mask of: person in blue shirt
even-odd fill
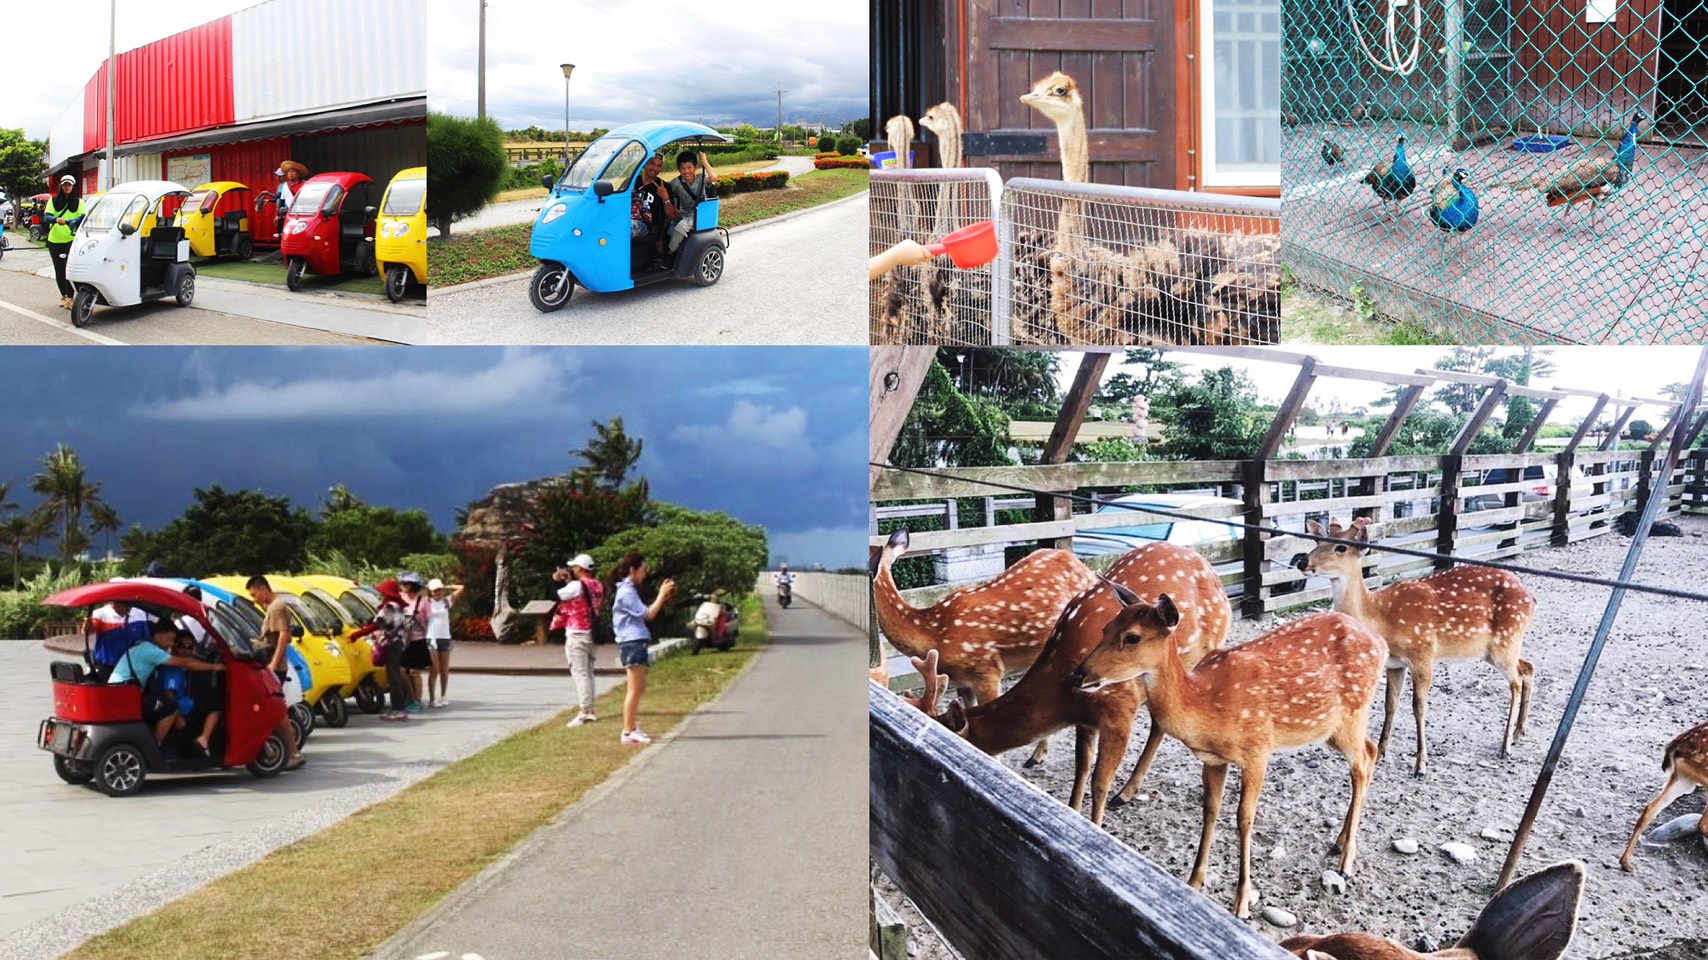
[[[175,702],[149,683],[157,669],[163,666],[181,667],[194,672],[224,671],[223,663],[206,663],[192,656],[175,656],[170,651],[179,633],[178,627],[168,618],[163,617],[153,624],[150,643],[141,643],[128,650],[121,656],[108,681],[112,684],[135,682],[143,688],[143,720],[152,726],[156,734],[157,743],[161,743],[181,719]]]
[[[620,740],[626,744],[647,744],[652,739],[639,729],[637,721],[638,704],[645,691],[647,672],[650,661],[648,650],[652,635],[647,623],[655,618],[676,590],[675,581],[664,579],[654,601],[649,606],[640,598],[639,587],[646,581],[647,567],[641,554],[631,552],[620,558],[613,574],[616,580],[615,597],[612,606],[613,633],[619,649],[620,661],[628,675],[623,710],[623,730]]]

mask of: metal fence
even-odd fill
[[[1374,301],[1381,313],[1418,321],[1461,342],[1701,342],[1708,295],[1708,207],[1701,164],[1708,141],[1708,0],[1418,0],[1283,0],[1283,198],[1288,210],[1283,235],[1285,261],[1303,283]],[[1393,163],[1400,137],[1416,185],[1397,203],[1385,202],[1366,178],[1378,163]],[[1448,230],[1467,203],[1450,179],[1459,168],[1478,212],[1469,230]],[[1440,225],[1431,210],[1447,210]]]
[[[990,266],[960,271],[943,261],[892,271],[871,283],[871,342],[947,345],[1069,344],[1092,345],[1276,343],[1279,335],[1279,204],[1278,200],[1018,178],[1005,184],[990,170],[912,170],[873,172],[870,241],[873,255],[906,238],[929,243],[960,227],[986,219],[996,220],[1001,253]]]

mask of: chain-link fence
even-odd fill
[[[1285,261],[1303,282],[1344,294],[1355,286],[1385,314],[1419,321],[1461,342],[1699,342],[1708,303],[1708,205],[1702,164],[1708,120],[1708,0],[1283,0],[1283,177]],[[1411,184],[1394,163],[1401,135]],[[1473,193],[1476,219],[1464,228]],[[1463,168],[1463,192],[1450,178]]]
[[[911,170],[873,173],[871,203],[871,247],[873,255],[906,238],[928,243],[961,226],[995,218],[1001,253],[994,263],[971,271],[957,270],[942,258],[917,268],[899,268],[871,283],[871,334],[873,343],[924,343],[941,345],[1074,344],[1087,345],[1276,343],[1279,335],[1279,202],[1266,199],[1017,178],[1004,186],[992,170]]]

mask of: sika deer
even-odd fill
[[[1574,934],[1585,876],[1582,864],[1568,860],[1521,879],[1496,894],[1483,908],[1469,930],[1452,948],[1426,954],[1412,951],[1389,939],[1364,933],[1290,937],[1279,946],[1306,960],[1521,960],[1555,960],[1563,954]]]
[[[1659,793],[1645,806],[1638,819],[1630,839],[1620,859],[1622,870],[1633,873],[1632,856],[1643,831],[1658,813],[1672,802],[1700,786],[1708,789],[1708,721],[1685,731],[1668,744],[1663,753],[1662,770],[1670,776]],[[1699,831],[1708,842],[1708,810],[1705,810],[1699,824]]]
[[[1534,597],[1513,573],[1485,567],[1462,566],[1416,580],[1401,581],[1373,593],[1365,585],[1361,559],[1370,549],[1321,542],[1307,555],[1305,573],[1329,576],[1335,591],[1334,609],[1354,617],[1387,640],[1389,652],[1383,723],[1377,746],[1384,756],[1405,671],[1411,672],[1417,740],[1415,774],[1424,775],[1427,763],[1426,716],[1434,664],[1440,660],[1483,659],[1503,672],[1509,680],[1510,698],[1500,755],[1506,757],[1525,729],[1534,682],[1533,664],[1521,658],[1523,640],[1536,608]],[[1314,521],[1307,525],[1311,533],[1369,543],[1368,521],[1360,517],[1347,529],[1334,520],[1326,532]]]
[[[1352,799],[1336,844],[1341,873],[1349,873],[1355,858],[1356,829],[1378,750],[1364,735],[1387,650],[1381,638],[1350,617],[1337,613],[1314,614],[1288,623],[1244,645],[1212,651],[1190,670],[1179,655],[1172,635],[1181,622],[1180,608],[1168,592],[1148,603],[1126,590],[1118,590],[1124,607],[1107,623],[1101,640],[1070,678],[1081,691],[1091,693],[1134,680],[1142,683],[1155,727],[1183,742],[1203,763],[1203,826],[1197,858],[1188,883],[1195,889],[1203,884],[1228,764],[1240,766],[1242,779],[1239,813],[1240,867],[1233,912],[1242,919],[1250,915],[1250,850],[1252,827],[1270,755],[1277,750],[1294,749],[1325,741],[1350,761]]]
[[[1115,589],[1150,597],[1165,591],[1178,599],[1179,625],[1174,636],[1177,657],[1194,663],[1223,642],[1231,619],[1231,609],[1218,576],[1205,558],[1187,547],[1155,542],[1128,552],[1066,606],[1032,668],[1006,694],[972,708],[952,700],[941,722],[990,755],[1026,745],[1067,726],[1077,729],[1075,775],[1069,805],[1078,810],[1090,776],[1092,822],[1101,826],[1109,788],[1128,744],[1144,690],[1137,682],[1112,684],[1094,692],[1081,692],[1070,676],[1103,635],[1101,626],[1122,608]],[[1162,730],[1153,724],[1132,779],[1122,793],[1136,789],[1160,744]]]

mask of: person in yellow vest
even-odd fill
[[[60,178],[57,192],[47,203],[44,216],[50,227],[46,243],[53,265],[57,285],[61,294],[61,307],[70,310],[75,290],[66,278],[68,255],[76,230],[87,213],[74,176],[67,174]]]

